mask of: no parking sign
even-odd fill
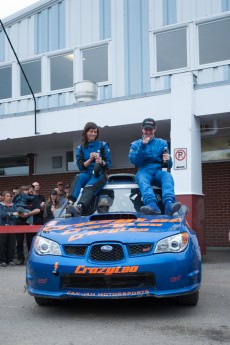
[[[174,150],[174,170],[180,170],[187,169],[187,149],[185,148],[177,148],[175,149]]]

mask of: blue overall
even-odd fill
[[[168,171],[162,171],[163,158],[162,158],[166,147],[168,151],[168,146],[166,141],[162,139],[158,138],[152,138],[147,144],[143,144],[141,139],[134,141],[130,146],[129,157],[131,163],[135,165],[138,169],[136,177],[137,182],[139,186],[141,194],[143,199],[144,205],[151,206],[155,203],[157,204],[157,199],[153,190],[152,185],[155,185],[162,188],[162,201],[164,205],[168,201],[175,202],[174,183],[172,176]],[[172,166],[172,160],[170,157],[169,164],[169,168],[173,167]]]
[[[105,175],[106,170],[108,170],[111,165],[110,151],[108,143],[97,140],[96,141],[89,143],[87,148],[81,145],[77,146],[76,151],[76,159],[77,165],[80,171],[80,172],[77,176],[76,182],[74,186],[72,186],[71,184],[70,192],[77,201],[78,197],[82,188],[89,185],[91,186],[95,186],[95,194],[101,190],[106,182]],[[95,164],[95,161],[92,161],[89,166],[85,169],[84,162],[90,159],[90,153],[94,152],[98,152],[100,150],[102,158],[106,164],[100,176],[96,177],[93,173],[94,168]],[[74,187],[74,191],[71,190]],[[101,184],[100,182],[101,179]]]

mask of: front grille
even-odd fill
[[[149,254],[151,252],[153,245],[152,243],[147,243],[143,244],[132,244],[128,245],[128,248],[129,254],[133,256],[138,255],[142,255]]]
[[[65,245],[63,248],[66,255],[78,256],[82,256],[82,258],[85,254],[87,247],[86,245]]]
[[[132,288],[155,287],[155,276],[151,273],[132,273],[130,274],[120,274],[108,275],[90,275],[86,276],[78,275],[68,275],[62,276],[62,289],[70,288],[101,289],[111,289]]]
[[[99,244],[101,245],[94,245],[91,250],[90,255],[90,259],[91,261],[104,262],[109,262],[120,261],[124,259],[124,255],[122,246],[119,244],[109,244],[112,248],[113,249],[109,252],[103,252],[102,250],[103,244]]]

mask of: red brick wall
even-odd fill
[[[230,180],[229,176],[230,168],[230,162],[226,162],[222,163],[206,163],[202,165],[203,184],[204,202],[205,223],[206,243],[207,246],[224,247],[229,247],[230,245],[229,239],[230,223],[230,203],[229,199],[230,195]]]
[[[225,247],[230,247],[230,243],[228,239],[230,228],[230,204],[229,200],[230,194],[230,184],[229,180],[230,162],[223,163],[206,163],[202,165],[203,173],[203,192],[205,196],[204,200],[205,226],[206,246]],[[66,184],[70,184],[75,172],[70,173],[43,175],[15,177],[4,177],[0,178],[0,191],[7,190],[12,190],[12,188],[19,187],[22,185],[26,185],[36,181],[40,183],[41,187],[41,193],[48,197],[50,190],[55,187],[58,181],[62,181]],[[135,169],[124,169],[120,170],[112,170],[108,173],[122,172],[135,173]]]
[[[62,181],[64,184],[71,184],[72,179],[75,174],[75,172],[68,172],[70,173],[65,173],[51,174],[43,175],[23,176],[19,176],[1,177],[0,180],[0,191],[2,192],[6,190],[10,191],[14,188],[18,188],[23,185],[29,185],[36,181],[37,182],[39,182],[41,188],[40,191],[47,199],[51,190],[51,189],[55,188],[58,181]],[[116,173],[120,172],[125,173],[135,173],[135,169],[124,169],[120,170],[110,170],[109,173]]]

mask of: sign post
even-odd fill
[[[182,170],[187,169],[187,148],[178,148],[174,149],[174,170]]]

